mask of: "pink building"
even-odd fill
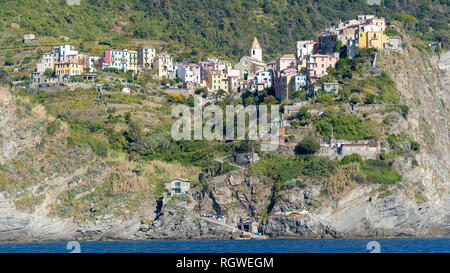
[[[289,67],[295,67],[296,65],[296,56],[293,54],[286,54],[281,57],[277,59],[276,66],[276,70],[278,71],[282,71]]]
[[[339,59],[339,57],[335,55],[326,55],[316,54],[308,57],[306,65],[306,73],[309,80],[312,81],[316,80],[318,78],[328,75],[327,69],[330,67],[335,67],[336,63]]]
[[[86,68],[87,66],[87,56],[83,54],[73,54],[69,55],[66,55],[64,58],[64,62],[70,63],[81,64]]]

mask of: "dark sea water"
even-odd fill
[[[257,240],[203,240],[181,241],[107,241],[73,242],[68,245],[68,242],[24,243],[0,243],[0,253],[68,253],[74,250],[83,253],[367,253],[375,250],[384,253],[450,253],[450,237],[444,238],[413,238],[391,239],[279,239]]]

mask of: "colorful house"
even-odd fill
[[[290,67],[296,68],[296,56],[293,54],[284,54],[284,55],[278,58],[276,64],[276,70],[278,71],[282,71]]]
[[[293,87],[292,86],[293,91],[297,91],[306,89],[307,85],[307,76],[304,74],[298,74],[297,76],[296,74],[292,81]]]
[[[324,92],[337,94],[338,93],[340,88],[338,83],[336,82],[333,82],[329,83],[323,83],[322,88],[322,89]]]
[[[114,68],[125,71],[131,70],[137,72],[137,51],[128,51],[127,49],[121,50],[107,49],[105,52],[105,56],[103,60],[103,68]]]
[[[138,52],[136,51],[131,51],[130,49],[129,53],[128,64],[128,70],[135,71],[133,72],[137,73],[138,61]]]
[[[154,67],[158,70],[158,74],[157,72],[158,77],[163,78],[161,77],[174,78],[175,76],[175,68],[173,64],[173,60],[167,52],[163,53],[155,59]]]
[[[219,90],[229,91],[228,90],[228,76],[225,74],[218,71],[212,70],[211,70],[207,72],[207,82],[206,80],[207,86],[209,91],[215,92]]]
[[[75,63],[66,63],[60,62],[55,65],[55,75],[61,76],[66,75],[73,76],[77,75],[81,75],[83,72],[83,65]]]
[[[326,55],[316,54],[310,56],[307,61],[306,73],[308,78],[310,81],[314,81],[318,78],[328,75],[327,69],[331,67],[335,67],[336,62],[340,59],[339,58],[336,54]]]
[[[378,26],[374,25],[363,25],[359,27],[358,42],[358,46],[361,48],[372,48],[383,49],[385,44],[389,41],[387,37],[382,30],[382,28]]]

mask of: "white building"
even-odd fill
[[[178,179],[180,178],[173,180],[170,183],[170,195],[175,196],[173,195],[185,194],[189,191],[190,187],[190,181],[185,179]]]
[[[95,63],[98,63],[100,61],[101,57],[97,56],[88,56],[87,68],[89,68],[91,72],[95,71]]]
[[[271,71],[265,71],[263,72],[259,72],[255,77],[257,85],[258,84],[263,84],[264,88],[269,88],[273,86],[273,76]]]
[[[238,79],[239,76],[228,76],[228,91],[230,92],[234,92],[238,91],[239,86]]]
[[[233,68],[231,65],[229,65],[226,67],[225,74],[226,74],[230,77],[239,77],[240,75],[240,70],[234,69]]]
[[[54,53],[44,53],[41,62],[37,64],[37,69],[36,71],[41,73],[48,69],[52,70],[54,69],[55,61]]]
[[[382,27],[375,25],[371,24],[367,24],[369,25],[360,25],[359,28],[359,32],[381,32],[383,31]]]
[[[304,74],[298,74],[293,77],[292,82],[293,86],[292,87],[293,91],[297,91],[306,89],[307,85],[307,76]]]
[[[368,20],[375,18],[375,15],[359,15],[357,19],[358,19],[358,21],[362,22],[366,22]]]
[[[302,59],[314,54],[314,48],[315,42],[312,40],[308,40],[304,41],[297,41],[297,58]]]
[[[200,66],[199,66],[195,64],[180,64],[176,65],[176,75],[184,81],[182,82],[192,82],[200,84],[201,82],[201,75]]]
[[[262,48],[260,46],[258,41],[256,37],[255,37],[253,41],[252,47],[251,48],[249,52],[249,56],[261,62],[262,62]]]
[[[385,44],[386,49],[396,51],[401,51],[403,50],[403,46],[402,39],[399,37],[388,37],[388,42],[389,43]]]
[[[54,57],[56,58],[55,63],[58,62],[64,62],[68,55],[77,55],[78,53],[73,45],[61,45],[59,46],[54,48],[53,53]]]

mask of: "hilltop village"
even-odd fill
[[[328,75],[328,69],[335,66],[341,56],[354,58],[357,48],[371,48],[402,51],[402,41],[399,37],[386,35],[384,30],[396,27],[386,20],[372,15],[361,15],[356,19],[338,23],[325,31],[318,37],[318,41],[309,40],[297,42],[297,52],[283,55],[272,61],[267,62],[263,61],[263,49],[255,36],[248,55],[244,56],[233,66],[230,61],[220,60],[216,58],[208,58],[198,63],[181,62],[176,64],[168,52],[156,52],[156,48],[139,47],[135,50],[127,49],[107,49],[102,56],[92,56],[78,52],[73,45],[61,45],[54,48],[52,52],[45,53],[32,76],[34,87],[39,86],[64,84],[75,78],[81,78],[87,80],[95,80],[96,76],[93,72],[111,69],[121,70],[125,72],[139,73],[149,70],[153,70],[158,78],[178,79],[182,80],[182,91],[191,92],[202,88],[210,96],[219,92],[262,92],[267,88],[274,88],[276,97],[280,101],[285,101],[291,99],[295,91],[313,91],[318,88],[337,93],[340,86],[336,83],[325,83],[320,86],[315,85],[317,80]],[[32,33],[24,36],[24,43],[32,43],[36,40]]]
[[[177,85],[165,90],[172,94],[193,95],[214,101],[229,93],[237,94],[252,93],[256,97],[266,95],[270,91],[272,100],[265,100],[266,103],[283,103],[284,116],[280,121],[282,138],[280,150],[289,154],[294,154],[295,142],[287,140],[293,137],[293,129],[288,135],[287,130],[292,128],[289,118],[299,113],[301,107],[305,106],[310,98],[317,96],[319,92],[338,95],[340,84],[337,80],[327,81],[330,69],[335,69],[337,63],[340,58],[354,58],[358,49],[368,49],[369,53],[376,56],[376,50],[402,51],[402,41],[400,37],[386,34],[391,33],[398,34],[399,29],[390,22],[372,15],[360,15],[356,19],[340,22],[327,29],[315,40],[296,41],[296,53],[285,54],[269,62],[263,61],[263,49],[255,36],[247,56],[242,57],[233,67],[232,62],[213,58],[207,58],[199,63],[175,62],[168,52],[156,52],[155,48],[139,47],[135,50],[123,49],[106,49],[103,56],[95,56],[79,53],[73,45],[61,45],[53,48],[52,52],[43,54],[42,60],[37,65],[36,70],[32,75],[32,87],[44,88],[54,86],[75,85],[87,82],[97,83],[99,73],[113,70],[136,74],[153,71],[156,79],[174,81]],[[358,152],[363,158],[373,158],[381,151],[378,143],[365,141],[356,143],[343,140],[335,140],[332,135],[330,142],[322,140],[318,155],[336,158]],[[38,40],[32,34],[24,36],[24,43],[34,43]],[[130,94],[130,88],[124,86],[122,91]],[[309,110],[310,114],[320,114],[324,112]],[[296,136],[299,141],[304,133]]]

